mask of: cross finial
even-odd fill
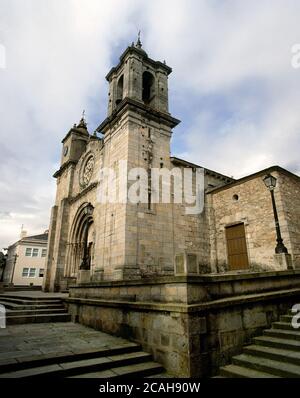
[[[139,29],[138,34],[138,38],[136,43],[136,47],[140,49],[142,48],[142,44],[140,39],[140,35],[141,31]]]
[[[85,128],[86,130],[87,126],[87,125],[85,117],[85,110],[83,110],[81,119],[78,125],[76,126],[78,127]]]

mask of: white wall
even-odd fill
[[[39,272],[42,268],[45,272],[46,261],[46,257],[42,257],[42,249],[47,249],[47,243],[43,244],[33,243],[27,242],[23,242],[18,245],[17,254],[18,255],[15,267],[13,281],[14,285],[28,285],[32,284],[41,286],[43,282],[43,277],[39,277]],[[35,277],[22,277],[23,268],[30,268],[35,269]],[[25,255],[26,248],[38,249],[38,257],[26,256]]]

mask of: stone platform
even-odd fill
[[[241,352],[244,345],[250,342],[253,337],[258,335],[292,307],[296,303],[300,303],[300,270],[288,270],[284,271],[211,274],[196,277],[182,276],[157,278],[141,280],[103,282],[74,285],[70,287],[70,297],[66,299],[72,319],[102,331],[127,338],[142,345],[143,349],[153,355],[154,359],[163,365],[169,374],[184,377],[208,377],[218,374],[219,367],[229,363],[232,356]]]

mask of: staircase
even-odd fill
[[[281,377],[288,378],[300,378],[300,329],[294,329],[291,324],[292,316],[290,311],[289,315],[280,316],[280,321],[272,324],[272,328],[264,331],[262,336],[253,338],[253,344],[248,346],[244,347],[242,354],[232,358],[232,364],[220,368],[220,376],[234,378],[277,378]]]
[[[100,332],[84,326],[70,322],[70,317],[63,304],[63,296],[59,295],[32,294],[19,292],[12,294],[0,294],[0,304],[5,306],[7,328],[0,329],[0,378],[22,378],[53,377],[100,378],[131,377],[168,377],[161,365],[153,361],[151,354],[142,351],[141,346],[123,339]]]
[[[160,377],[166,377],[163,371],[163,367],[157,363],[153,362],[151,355],[142,351],[139,345],[133,343],[129,343],[126,347],[122,346],[99,350],[89,350],[78,354],[66,355],[46,355],[42,358],[38,357],[20,361],[16,363],[0,364],[0,378],[21,378],[54,377],[91,378],[139,377],[147,377],[151,376]]]
[[[24,291],[22,292],[31,291],[42,291],[42,287],[41,286],[33,285],[26,286],[20,285],[11,285],[13,286],[8,285],[4,285],[3,289],[5,293],[6,292]]]
[[[59,322],[63,322],[70,321],[70,316],[64,306],[62,298],[56,297],[32,297],[29,295],[24,295],[0,294],[0,305],[4,306],[6,310],[6,324],[11,325],[29,323]]]

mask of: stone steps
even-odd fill
[[[255,337],[253,340],[254,344],[258,345],[262,345],[266,347],[271,347],[280,348],[288,350],[300,351],[300,341],[298,340],[287,339],[268,336],[261,336],[259,337]]]
[[[48,296],[44,297],[41,295],[33,296],[35,295],[17,294],[0,294],[0,304],[4,305],[6,312],[6,325],[12,325],[34,323],[59,322],[66,322],[70,321],[70,317],[65,308],[61,298],[53,296]]]
[[[156,377],[157,372],[161,372],[164,368],[156,362],[149,361],[149,362],[139,364],[129,365],[114,368],[106,371],[94,372],[86,373],[74,376],[72,377],[81,378],[103,378],[126,377]]]
[[[40,303],[47,304],[59,304],[61,301],[61,299],[45,299],[39,298],[41,299],[35,298],[22,298],[19,296],[17,297],[0,295],[0,301],[3,302],[19,304],[28,305],[34,304],[38,302]]]
[[[288,363],[287,362],[283,363],[281,361],[277,361],[262,357],[258,357],[250,355],[244,354],[231,358],[234,365],[243,366],[247,368],[264,372],[279,376],[280,377],[290,377],[288,378],[296,377],[296,378],[300,377],[300,366]]]
[[[253,338],[253,344],[243,348],[243,353],[232,358],[232,364],[220,368],[220,377],[243,378],[262,378],[275,377],[296,378],[300,377],[300,330],[293,328],[291,323],[292,319],[292,315],[282,315],[279,322],[274,322],[271,329],[264,330],[262,336]]]
[[[4,291],[7,292],[11,292],[28,291],[42,291],[42,287],[40,286],[34,285],[30,286],[16,285],[14,286],[4,286]]]
[[[285,330],[290,330],[295,331],[295,330],[290,322],[284,322],[278,321],[280,322],[275,322],[272,324],[272,328],[276,329]]]
[[[26,356],[18,357],[18,361],[9,362],[10,355],[7,353],[8,356],[5,358],[3,363],[0,363],[0,374],[33,368],[46,366],[59,363],[63,363],[75,361],[81,361],[87,359],[91,359],[99,357],[104,357],[114,355],[116,355],[139,352],[141,349],[140,345],[133,343],[128,342],[125,346],[120,344],[120,346],[116,345],[112,348],[90,349],[85,349],[80,351],[80,353],[67,353],[69,354],[61,353],[49,353],[41,355]]]
[[[300,333],[295,330],[294,331],[292,330],[274,329],[268,329],[263,331],[263,335],[268,336],[281,338],[285,339],[290,339],[300,341]]]
[[[47,308],[47,307],[43,309],[36,309],[38,308],[30,309],[22,309],[12,310],[10,309],[6,311],[6,315],[7,317],[14,316],[18,315],[19,316],[36,315],[45,314],[51,314],[54,312],[57,314],[62,313],[66,313],[66,312],[65,308],[57,307],[59,308]]]
[[[268,358],[273,360],[277,360],[283,362],[288,362],[300,365],[300,351],[296,352],[289,350],[276,348],[272,347],[268,347],[256,345],[251,345],[244,348],[243,352],[250,355],[255,356]]]
[[[284,316],[280,316],[280,321],[283,322],[287,322],[291,323],[293,316],[294,315],[282,315]]]
[[[37,323],[58,322],[66,322],[71,321],[71,315],[64,311],[64,313],[56,313],[44,314],[22,315],[10,315],[6,317],[6,324],[9,325],[13,325],[31,323]]]
[[[279,377],[265,372],[263,372],[257,370],[251,369],[241,366],[231,364],[221,368],[221,377],[238,378],[274,378]]]
[[[143,376],[146,378],[174,378],[174,376],[170,375],[165,371],[160,373],[155,373],[148,376]]]
[[[133,344],[131,346],[115,348],[62,357],[50,357],[28,361],[18,364],[4,365],[0,366],[0,378],[32,378],[49,376],[58,377],[96,378],[125,377],[134,377],[138,376],[142,377],[157,374],[161,374],[164,370],[162,366],[152,361],[151,355],[140,350],[139,345]]]
[[[13,303],[9,303],[3,302],[0,300],[0,303],[2,306],[3,304],[7,311],[8,310],[12,309],[13,310],[24,310],[29,309],[27,310],[34,309],[48,309],[46,308],[52,309],[61,308],[62,304],[63,303],[53,304],[34,304],[22,305]]]

